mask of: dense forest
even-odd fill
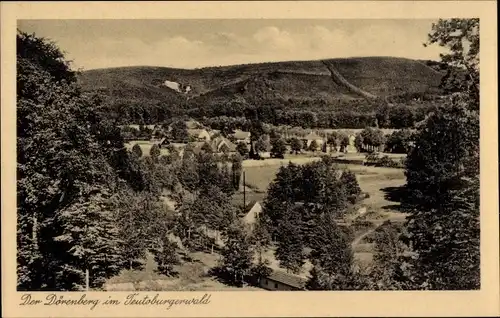
[[[106,113],[121,124],[160,124],[170,117],[187,116],[198,119],[224,117],[247,117],[247,113],[257,111],[261,116],[260,121],[275,125],[288,125],[309,128],[360,128],[377,125],[381,128],[411,128],[439,105],[447,91],[439,82],[450,72],[450,64],[428,61],[417,61],[405,59],[372,57],[371,58],[253,64],[189,70],[135,67],[93,70],[81,73],[78,78],[85,90],[97,92],[107,101]],[[183,86],[190,85],[190,92],[175,91],[161,84],[167,79],[176,80]]]

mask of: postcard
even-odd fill
[[[500,314],[499,277],[498,145],[496,2],[490,1],[304,1],[68,2],[2,2],[2,50],[2,288],[4,317],[228,317],[495,316]]]

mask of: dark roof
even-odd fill
[[[253,201],[249,202],[245,208],[245,213],[247,213],[254,207],[257,202],[258,204],[258,201],[256,200],[251,200]]]
[[[267,278],[295,288],[302,289],[304,288],[306,283],[306,279],[302,277],[295,275],[289,274],[285,272],[281,271],[273,270],[273,271]]]

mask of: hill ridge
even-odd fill
[[[353,58],[320,59],[309,61],[291,61],[258,63],[188,69],[173,68],[154,66],[130,66],[84,71],[79,77],[84,90],[98,90],[115,100],[121,99],[124,104],[144,101],[182,107],[208,108],[233,102],[242,103],[259,104],[277,101],[282,104],[299,103],[309,101],[311,106],[337,103],[339,100],[347,102],[354,100],[381,98],[411,94],[440,93],[439,84],[443,75],[422,61],[397,57],[359,57]],[[181,94],[165,86],[166,81],[176,82],[183,87],[191,87],[188,94]]]

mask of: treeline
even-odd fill
[[[198,119],[227,117],[232,118],[250,118],[248,114],[257,112],[261,121],[266,124],[299,126],[305,128],[362,128],[376,124],[381,128],[410,128],[420,121],[439,104],[440,99],[436,97],[425,97],[423,93],[416,101],[413,93],[403,97],[392,97],[387,99],[377,99],[372,101],[360,100],[345,101],[339,100],[333,105],[321,100],[317,101],[273,100],[265,100],[254,102],[248,100],[238,101],[217,100],[206,104],[198,105],[196,101],[187,100],[184,104],[170,103],[154,100],[134,100],[119,98],[107,99],[106,116],[115,120],[120,124],[160,124],[169,118],[185,116]],[[396,102],[389,102],[391,98]]]

